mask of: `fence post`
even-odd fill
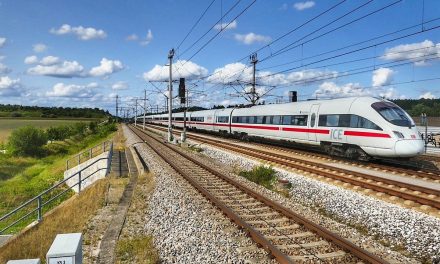
[[[103,152],[107,151],[106,150],[106,142],[107,141],[103,142]]]
[[[81,176],[81,171],[79,171],[78,174],[78,184],[79,182],[78,187],[78,193],[82,192],[81,191],[81,181],[82,183]]]
[[[38,210],[37,221],[40,222],[42,221],[42,197],[40,196],[38,196],[37,203],[38,203],[37,207],[38,205]]]
[[[80,165],[81,154],[78,154],[78,165]]]
[[[70,169],[69,168],[69,160],[67,160],[66,163],[66,170]]]
[[[92,157],[92,152],[93,148],[91,148],[90,151],[89,155],[89,159],[93,158]]]

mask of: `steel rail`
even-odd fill
[[[154,137],[148,136],[151,138],[171,150],[177,153],[186,159],[214,175],[224,180],[254,198],[266,205],[281,213],[287,217],[301,224],[321,237],[326,239],[364,261],[371,263],[389,263],[384,260],[369,252],[359,247],[353,243],[342,237],[317,224],[316,224],[300,215],[295,213],[286,207],[276,202],[271,200],[251,189],[212,168],[209,167],[178,149],[162,142]],[[158,153],[155,148],[146,142],[155,152],[171,165],[168,158]],[[137,128],[132,129],[132,131],[141,138],[143,137],[133,130],[137,130],[147,136],[149,135],[146,132]],[[276,259],[277,257],[272,250],[268,250],[273,254]],[[208,191],[202,187],[204,191],[210,195]],[[255,230],[256,234],[260,232]],[[267,247],[263,246],[265,249],[269,249]],[[266,238],[265,240],[270,243]],[[213,199],[217,199],[214,196]],[[290,261],[285,263],[291,263]],[[256,242],[260,244],[257,240]]]
[[[195,135],[190,135],[187,137],[215,146],[234,151],[238,153],[250,156],[289,167],[330,178],[376,191],[385,193],[389,195],[396,196],[408,200],[416,202],[423,205],[428,205],[438,209],[440,209],[440,201],[415,194],[408,193],[404,191],[395,190],[395,189],[377,184],[351,178],[344,175],[351,175],[378,182],[381,182],[399,187],[434,195],[439,196],[439,191],[434,189],[414,185],[390,179],[383,178],[351,170],[348,170],[314,162],[274,153],[262,150],[259,150],[232,143],[221,143],[208,138]],[[321,170],[311,166],[320,167],[323,169]],[[302,163],[307,165],[295,164],[292,163]],[[334,171],[340,174],[336,174],[329,171]]]

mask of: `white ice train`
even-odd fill
[[[351,97],[346,98],[323,100],[314,100],[281,104],[260,105],[246,108],[232,108],[187,112],[187,127],[193,129],[225,133],[243,137],[257,137],[275,140],[286,141],[319,146],[332,155],[344,156],[352,158],[367,159],[371,157],[396,158],[404,158],[413,157],[423,153],[424,149],[424,143],[411,117],[401,108],[389,101],[378,98],[368,97]],[[146,123],[160,124],[165,125],[168,121],[168,114],[148,115]],[[184,120],[183,113],[174,113],[173,118],[173,126],[183,127]]]

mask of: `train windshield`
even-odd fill
[[[395,125],[400,126],[407,127],[411,127],[415,126],[414,122],[412,119],[406,112],[396,105],[390,102],[377,102],[372,104],[373,109],[374,109],[385,119],[389,122]]]

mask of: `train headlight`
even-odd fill
[[[404,136],[401,132],[395,131],[393,131],[393,132],[397,138],[403,139],[404,137]]]

